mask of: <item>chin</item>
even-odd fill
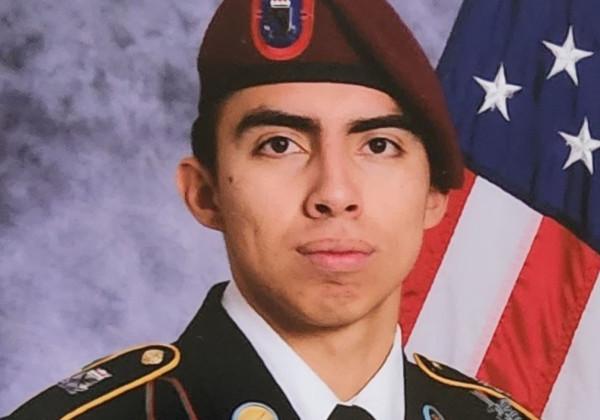
[[[352,311],[337,311],[333,313],[331,312],[325,313],[309,314],[305,320],[306,324],[309,325],[318,330],[332,330],[341,329],[354,324],[364,318],[365,314]]]
[[[341,292],[331,293],[326,296],[320,296],[303,305],[305,309],[300,311],[305,323],[320,328],[340,328],[354,323],[368,315],[375,305],[371,305],[365,298],[365,296],[358,296],[351,292],[339,291]]]

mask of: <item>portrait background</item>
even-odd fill
[[[189,127],[195,116],[198,87],[195,59],[204,30],[219,0],[116,0],[56,2],[45,0],[5,0],[0,3],[0,415],[6,414],[26,399],[72,373],[91,360],[134,344],[175,340],[196,311],[210,285],[230,278],[221,236],[198,225],[188,213],[177,194],[173,177],[178,160],[189,153]],[[434,63],[439,58],[459,6],[460,0],[391,1],[414,31]]]

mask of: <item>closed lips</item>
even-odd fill
[[[317,240],[308,242],[302,245],[297,248],[298,252],[304,255],[317,253],[340,254],[348,254],[355,253],[370,254],[375,251],[374,247],[366,241],[359,240],[337,239],[325,239],[323,240]]]

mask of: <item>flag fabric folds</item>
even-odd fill
[[[442,224],[428,233],[416,267],[404,284],[401,320],[407,353],[420,352],[454,366],[511,393],[513,397],[545,419],[595,418],[596,414],[590,399],[600,395],[600,362],[596,361],[600,346],[600,291],[597,283],[600,271],[600,24],[600,7],[592,0],[465,0],[438,68],[468,167],[466,187],[451,194],[450,209]]]

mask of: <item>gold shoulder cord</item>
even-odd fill
[[[418,366],[429,376],[435,380],[450,386],[479,391],[497,398],[507,400],[513,407],[517,409],[529,419],[532,420],[540,420],[536,416],[519,404],[498,391],[491,389],[481,385],[457,381],[445,378],[433,372],[427,367],[418,354],[414,354],[413,356]]]
[[[159,346],[168,348],[174,352],[174,357],[172,361],[157,370],[146,375],[120,387],[83,405],[63,416],[60,420],[71,420],[95,407],[96,407],[128,391],[155,379],[175,368],[180,363],[180,351],[176,346],[162,344]],[[125,354],[148,347],[153,345],[143,345],[126,349],[120,352],[102,359],[87,366],[83,370],[92,369],[111,360],[115,359]]]

